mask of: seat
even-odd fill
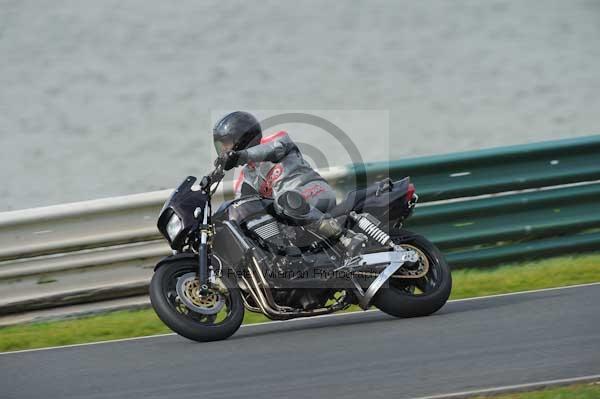
[[[389,186],[383,186],[391,181],[386,180],[373,183],[367,187],[359,189],[349,192],[345,199],[328,212],[333,217],[338,217],[343,215],[347,215],[353,210],[359,213],[365,211],[389,210],[389,207],[402,197],[402,201],[409,188],[410,178],[405,178],[394,182]]]
[[[364,198],[366,194],[367,189],[365,188],[363,189],[355,190],[348,193],[345,199],[343,200],[328,212],[332,217],[337,217],[349,214],[355,207],[359,201],[356,200],[359,198]]]

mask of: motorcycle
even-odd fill
[[[197,184],[194,176],[187,177],[164,204],[157,222],[158,229],[169,243],[174,253],[159,261],[155,268],[149,289],[152,306],[160,319],[171,329],[183,337],[201,342],[227,339],[236,332],[243,321],[245,310],[263,314],[274,321],[321,315],[341,311],[355,304],[365,311],[373,306],[390,315],[402,318],[424,316],[434,313],[445,304],[450,294],[452,282],[450,269],[441,252],[426,238],[402,228],[402,223],[411,215],[418,198],[408,177],[394,182],[389,179],[350,192],[345,199],[328,212],[341,226],[366,235],[368,241],[357,255],[346,253],[338,240],[322,236],[312,227],[289,216],[307,211],[308,206],[299,194],[288,212],[282,212],[271,198],[265,198],[245,187],[241,198],[225,202],[213,213],[211,200],[224,176],[222,161],[217,159],[214,169]]]

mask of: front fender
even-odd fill
[[[156,264],[154,268],[155,273],[158,269],[158,268],[168,263],[184,259],[191,260],[198,264],[198,254],[193,253],[189,252],[181,252],[176,254],[170,255],[163,258]],[[217,259],[220,266],[219,270],[227,270],[231,269],[226,263],[222,261],[220,257],[219,257],[212,253],[212,257]]]
[[[179,253],[167,256],[163,258],[158,262],[154,268],[155,273],[160,266],[161,266],[167,263],[178,260],[185,259],[193,260],[197,262],[198,260],[198,255],[194,253],[188,252],[181,252]]]

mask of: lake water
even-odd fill
[[[365,160],[407,157],[592,134],[600,132],[600,1],[354,1],[350,2],[288,1],[223,1],[79,0],[0,0],[0,211],[171,188],[186,174],[203,174],[211,159],[210,122],[225,109],[257,109],[261,118],[289,111],[304,111],[329,118],[350,135]],[[286,126],[296,140],[314,148],[315,158],[322,154],[330,165],[345,163],[348,157],[320,129],[296,123]]]

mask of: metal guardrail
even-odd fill
[[[600,135],[570,139],[403,160],[353,166],[353,173],[371,180],[389,175],[395,179],[411,175],[422,204],[405,226],[425,235],[443,249],[450,263],[455,267],[487,266],[509,261],[530,259],[578,251],[600,250]],[[342,178],[334,182],[339,186],[351,184]]]
[[[389,176],[393,178],[411,176],[420,197],[420,203],[406,227],[425,235],[442,248],[453,267],[481,267],[508,261],[529,259],[577,251],[600,250],[600,135],[580,138],[396,161],[354,165],[329,171],[323,175],[341,192],[362,184]],[[145,294],[155,261],[170,252],[155,227],[157,213],[171,191],[166,190],[156,192],[10,212],[0,213],[0,315]]]

